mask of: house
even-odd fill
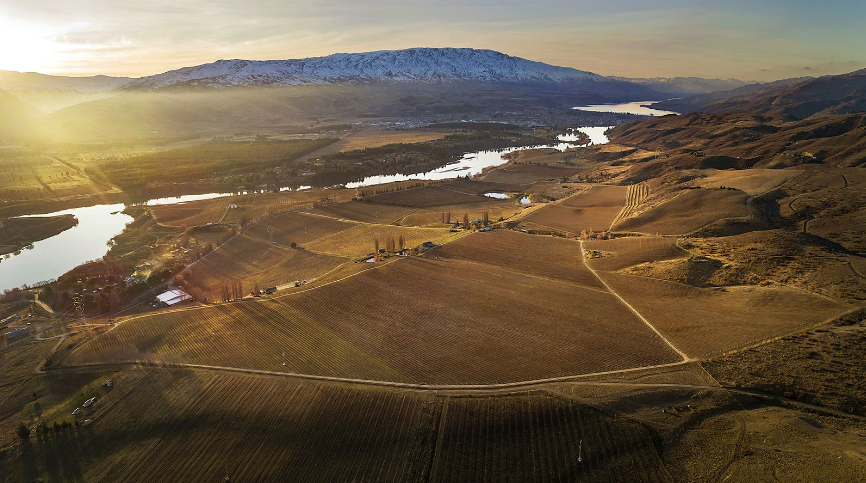
[[[172,289],[174,290],[169,290],[157,296],[159,302],[168,306],[172,306],[184,301],[191,300],[192,298],[190,295],[183,291],[178,289]]]

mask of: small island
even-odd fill
[[[72,214],[37,217],[17,217],[0,220],[0,256],[18,251],[37,241],[49,238],[61,233],[77,225],[78,221]]]

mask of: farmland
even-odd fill
[[[625,219],[617,223],[613,229],[620,231],[624,231],[654,234],[672,235],[689,233],[720,219],[726,218],[745,217],[750,214],[746,204],[747,194],[741,191],[735,190],[714,190],[693,189],[685,191],[669,200],[634,217]]]
[[[390,224],[415,210],[411,208],[385,205],[355,201],[348,201],[348,202],[324,205],[312,209],[311,212],[328,216],[367,223],[373,223]]]
[[[182,182],[235,174],[275,167],[294,160],[305,154],[316,150],[333,143],[337,139],[323,138],[321,139],[278,142],[230,143],[212,143],[198,146],[142,155],[131,160],[105,160],[88,169],[92,174],[100,176],[125,189],[138,189],[155,182]]]
[[[336,219],[310,215],[305,213],[289,213],[282,215],[276,216],[252,225],[244,233],[251,238],[273,243],[280,246],[290,246],[293,242],[302,246],[311,241],[355,226],[355,224],[336,220]]]
[[[525,275],[482,264],[453,261],[405,259],[368,271],[344,281],[271,301],[239,303],[138,317],[123,323],[72,352],[68,364],[83,364],[113,360],[173,361],[282,371],[278,355],[285,350],[288,371],[332,376],[432,383],[485,383],[568,375],[677,361],[676,354],[609,294],[567,283]],[[531,293],[535,296],[515,298],[507,307],[494,303],[502,297]],[[509,314],[521,313],[519,320]],[[478,293],[486,294],[479,302]]]
[[[596,277],[586,268],[581,259],[580,244],[574,241],[547,236],[535,236],[508,230],[497,230],[490,232],[467,236],[437,249],[435,254],[443,258],[450,258],[488,264],[515,271],[567,281],[580,285],[593,288],[602,288]]]
[[[241,283],[246,292],[252,291],[256,285],[262,288],[282,285],[299,280],[313,279],[333,269],[346,262],[345,258],[317,254],[283,245],[278,246],[269,241],[244,234],[234,238],[214,252],[209,254],[185,272],[185,281],[210,301],[218,300],[224,286],[237,282]],[[302,231],[298,235],[299,242],[305,238]]]
[[[588,251],[598,252],[598,257],[587,260],[593,269],[607,271],[616,271],[642,263],[681,258],[688,256],[688,252],[678,247],[676,238],[654,237],[627,237],[608,240],[588,241],[584,243],[584,248]]]
[[[583,231],[592,231],[599,232],[606,231],[622,209],[626,193],[628,188],[616,186],[595,186],[587,191],[578,194],[561,203],[544,207],[536,211],[524,218],[527,222],[574,234],[578,234]]]
[[[413,248],[425,242],[431,241],[438,244],[453,236],[447,229],[439,228],[422,228],[366,224],[362,224],[318,239],[306,244],[305,248],[313,252],[337,256],[356,257],[372,254],[375,250],[375,240],[379,241],[380,248],[384,249],[388,240],[392,239],[396,242],[402,235],[405,247],[396,248]]]
[[[92,195],[106,189],[95,183],[85,174],[76,167],[63,163],[55,158],[27,150],[21,149],[0,149],[0,199],[7,201],[26,201],[75,196]]]
[[[376,195],[364,198],[367,201],[390,205],[409,206],[419,208],[426,208],[447,205],[465,204],[474,203],[483,203],[491,200],[481,195],[467,193],[450,188],[446,186],[426,186],[424,187],[411,189]]]
[[[839,315],[851,309],[850,306],[796,290],[784,288],[771,288],[748,286],[701,289],[678,283],[626,275],[604,274],[603,278],[675,345],[689,355],[695,357],[704,357],[720,353],[815,324]]]
[[[405,226],[440,226],[444,223],[462,223],[464,213],[470,220],[483,219],[484,213],[487,213],[489,221],[494,222],[502,218],[508,218],[522,209],[513,200],[503,200],[484,203],[474,203],[466,205],[450,205],[427,209],[417,210],[398,220],[398,224]],[[448,216],[450,212],[450,220]]]
[[[649,433],[638,424],[606,416],[596,410],[554,397],[536,394],[509,397],[453,398],[446,401],[447,409],[443,438],[431,479],[437,482],[466,481],[561,481],[565,482],[624,481],[663,482],[670,481],[652,445]]]

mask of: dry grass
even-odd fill
[[[320,238],[305,245],[306,249],[319,253],[350,257],[359,257],[375,252],[374,240],[378,239],[381,249],[386,248],[386,241],[392,237],[396,242],[401,235],[404,239],[405,247],[411,248],[427,241],[432,241],[437,244],[446,240],[453,235],[447,229],[439,228],[422,228],[382,225],[363,224]]]
[[[743,191],[751,195],[757,195],[777,187],[803,172],[797,170],[765,169],[754,168],[746,170],[716,170],[712,169],[698,170],[693,172],[704,177],[693,180],[690,185],[709,189],[722,187],[731,188]]]
[[[589,190],[576,195],[564,202],[542,208],[524,218],[527,222],[552,228],[559,231],[577,234],[584,230],[597,232],[606,231],[623,207],[627,188],[618,186],[594,186]]]
[[[435,254],[441,257],[487,264],[533,275],[548,277],[571,282],[588,287],[603,289],[602,285],[581,261],[580,244],[575,241],[546,236],[530,235],[508,230],[495,230],[491,232],[478,233],[463,237],[436,250]]]
[[[636,232],[643,233],[672,235],[689,233],[713,222],[725,218],[744,217],[749,215],[749,211],[746,205],[747,194],[741,191],[733,190],[714,190],[692,189],[683,191],[681,195],[675,197],[634,217],[619,221],[614,227],[614,231]]]
[[[822,321],[848,310],[849,306],[792,289],[753,287],[733,287],[710,289],[701,289],[677,283],[640,277],[607,273],[602,277],[676,346],[691,357],[703,357],[724,352]]]

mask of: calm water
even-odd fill
[[[480,173],[486,168],[500,165],[506,162],[501,156],[508,153],[528,149],[554,148],[563,151],[569,147],[580,146],[576,142],[579,134],[568,133],[558,136],[559,144],[530,146],[500,150],[480,151],[467,154],[459,161],[428,172],[408,175],[402,174],[373,176],[367,177],[360,181],[346,184],[347,189],[399,181],[405,181],[414,179],[421,180],[440,180],[462,176],[472,176]],[[593,144],[600,144],[608,142],[607,137],[603,134],[610,127],[581,127],[574,130],[587,134]]]
[[[594,105],[575,107],[573,109],[586,111],[597,112],[621,113],[651,116],[662,116],[670,114],[680,114],[675,112],[655,109],[647,107],[657,103],[659,101],[641,101],[632,103],[614,104]]]
[[[122,213],[124,204],[110,204],[65,210],[38,216],[51,216],[63,214],[73,214],[79,221],[78,225],[54,237],[34,243],[32,248],[0,259],[0,290],[29,285],[56,278],[82,263],[100,258],[108,251],[107,242],[122,231],[132,218]],[[478,174],[485,168],[504,164],[503,154],[524,149],[545,148],[554,148],[561,151],[576,145],[578,136],[574,131],[558,136],[559,144],[508,149],[500,151],[483,151],[467,154],[457,162],[425,173],[409,175],[372,176],[346,186],[350,188],[410,179],[435,180]],[[653,102],[639,102],[608,106],[589,106],[574,109],[596,110],[607,109],[603,112],[625,112],[648,115],[663,115],[669,112],[646,108]],[[145,202],[149,206],[163,204],[173,204],[228,196],[238,193],[211,193],[206,194],[154,199]],[[591,144],[603,144],[609,142],[604,133],[609,127],[581,127],[574,130],[588,134]],[[307,185],[296,190],[310,189]]]
[[[122,231],[126,225],[134,219],[129,216],[119,212],[124,209],[124,204],[110,204],[65,210],[40,216],[51,216],[65,214],[73,214],[78,221],[78,225],[53,237],[34,243],[32,249],[24,249],[17,255],[4,256],[0,262],[0,290],[29,285],[55,278],[85,262],[100,258],[107,252],[107,242]]]

